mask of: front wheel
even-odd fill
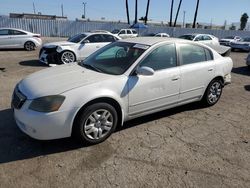
[[[70,51],[65,51],[61,53],[60,56],[61,63],[65,64],[70,63],[76,62],[75,61],[76,59],[74,53]]]
[[[89,106],[85,108],[76,121],[73,128],[73,136],[75,136],[79,139],[84,143],[92,144],[96,144],[100,143],[105,140],[112,134],[116,127],[118,122],[118,116],[116,111],[114,107],[109,104],[105,103],[97,103]]]
[[[211,81],[207,88],[203,97],[203,103],[207,106],[211,106],[217,103],[220,98],[222,93],[223,85],[222,81],[220,80],[214,79],[216,80]]]

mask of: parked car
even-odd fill
[[[12,104],[15,119],[18,126],[22,131],[34,138],[42,140],[56,139],[66,137],[73,135],[79,138],[81,141],[93,144],[99,143],[108,138],[118,125],[123,125],[123,122],[163,110],[197,101],[201,101],[209,107],[217,103],[222,93],[223,87],[231,82],[231,72],[233,64],[231,57],[223,57],[210,47],[201,44],[178,39],[151,37],[139,37],[118,41],[110,44],[102,48],[90,56],[80,63],[74,63],[45,69],[32,74],[25,78],[16,85],[13,95]]]
[[[237,50],[249,52],[250,50],[250,37],[245,37],[247,38],[244,38],[239,41],[232,42],[231,41],[230,46],[232,50],[233,51]]]
[[[68,41],[56,42],[44,44],[40,51],[39,58],[39,59],[42,63],[49,64],[62,64],[71,63],[77,61],[81,61],[100,48],[112,42],[114,42],[120,39],[120,38],[113,35],[113,34],[98,32],[90,33],[92,32],[88,32],[84,33],[81,33],[76,35],[69,38]]]
[[[23,48],[28,51],[34,50],[38,47],[42,45],[42,42],[40,34],[37,34],[26,31],[20,29],[10,28],[0,28],[0,49],[12,49]]]
[[[158,33],[154,36],[159,37],[170,37],[170,35],[166,33]]]
[[[128,38],[133,38],[138,36],[138,34],[136,30],[134,29],[123,29],[119,30],[113,30],[112,33],[116,36],[118,36],[123,39]]]
[[[208,34],[185,34],[187,35],[183,35],[178,38],[194,41],[196,41],[203,44],[207,45],[211,47],[220,45],[219,43],[219,39],[216,37],[212,35]]]
[[[221,45],[230,46],[230,43],[236,41],[240,41],[241,39],[241,37],[237,36],[230,36],[223,38],[219,40],[219,41]]]
[[[219,40],[218,38],[212,35],[206,34],[187,34],[179,37],[179,38],[193,41],[204,44],[212,48],[221,55],[224,56],[229,56],[231,51],[231,48],[226,46],[220,45]]]

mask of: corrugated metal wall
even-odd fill
[[[78,33],[83,32],[94,30],[106,30],[111,31],[115,29],[127,28],[130,26],[124,23],[110,22],[88,21],[74,21],[52,20],[25,19],[0,17],[0,27],[7,27],[18,28],[22,29],[36,33],[40,33],[42,36],[53,37],[66,37],[71,36]],[[231,35],[238,35],[243,37],[250,36],[250,31],[239,31],[217,30],[200,29],[182,28],[172,28],[165,26],[157,26],[149,25],[148,29],[142,29],[138,31],[142,35],[148,33],[152,33],[165,32],[169,34],[174,37],[181,36],[179,35],[190,33],[205,33],[212,34],[220,38]]]

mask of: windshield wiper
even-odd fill
[[[90,64],[86,64],[82,63],[83,64],[80,64],[86,68],[99,72],[103,72],[101,70],[94,66]]]

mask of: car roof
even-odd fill
[[[84,32],[80,34],[84,34],[88,36],[90,35],[97,34],[103,34],[114,35],[112,33],[102,32]]]
[[[186,40],[175,38],[166,38],[150,37],[135,37],[137,38],[133,38],[123,39],[119,41],[126,42],[135,43],[147,45],[151,46],[157,43],[164,42],[187,42]]]

